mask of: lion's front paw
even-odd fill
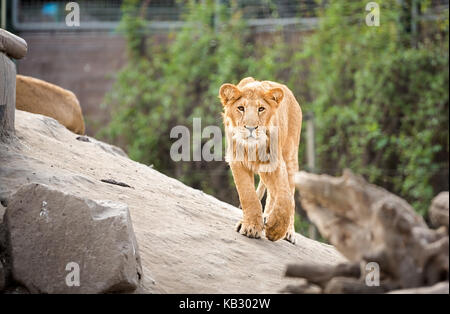
[[[241,221],[240,220],[236,226],[236,231],[243,235],[244,235],[250,238],[257,238],[257,239],[261,238],[261,236],[263,229],[263,225],[261,224],[248,223]]]
[[[286,235],[287,223],[279,217],[275,217],[272,213],[265,221],[265,233],[267,238],[272,241],[276,241],[281,239]]]

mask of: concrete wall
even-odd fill
[[[32,76],[55,84],[72,91],[76,94],[80,101],[85,118],[87,135],[94,135],[96,131],[108,121],[109,115],[109,110],[100,106],[106,92],[110,90],[114,81],[114,76],[125,63],[126,59],[125,39],[117,35],[103,32],[94,32],[56,33],[48,32],[42,33],[25,32],[18,34],[28,42],[28,55],[17,63],[17,74]]]

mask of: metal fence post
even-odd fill
[[[305,114],[306,128],[306,153],[307,165],[308,171],[313,172],[317,171],[316,170],[315,147],[315,124],[314,115],[311,111]],[[318,237],[318,233],[317,229],[314,224],[311,223],[308,228],[308,234],[309,238],[316,240]]]
[[[307,166],[309,171],[311,172],[315,172],[316,168],[315,161],[315,128],[314,115],[311,111],[305,115],[306,125],[306,131],[307,135],[306,142],[306,152]]]

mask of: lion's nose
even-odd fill
[[[259,127],[258,126],[254,127],[245,126],[246,129],[249,130],[250,134],[252,134],[254,130],[255,130]]]

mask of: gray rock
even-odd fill
[[[4,220],[9,237],[12,263],[12,277],[32,293],[99,293],[135,290],[139,286],[142,275],[142,271],[138,249],[127,205],[116,202],[85,199],[53,189],[45,185],[31,183],[22,187],[10,198]]]
[[[3,73],[0,77],[0,141],[7,141],[11,136],[14,132],[15,107],[16,85],[16,69],[14,63],[2,52],[0,52],[0,73]]]
[[[95,145],[105,152],[111,154],[115,156],[119,156],[129,158],[127,154],[119,147],[103,142],[99,141],[94,138],[87,136],[78,136],[76,139],[82,142],[84,142],[91,143]]]
[[[19,59],[23,58],[26,54],[28,49],[27,48],[27,44],[24,39],[21,38],[3,29],[0,29],[0,52],[6,53],[9,56],[15,59]]]
[[[445,192],[440,192],[432,201],[431,205],[429,209],[429,215],[430,221],[433,227],[437,228],[443,226],[449,227],[449,191]]]
[[[3,219],[5,212],[6,208],[1,204],[0,205],[0,225],[3,224]]]
[[[7,207],[11,204],[11,196],[21,187],[32,182],[46,184],[54,189],[91,199],[105,199],[126,203],[130,211],[144,271],[142,285],[134,292],[153,293],[272,293],[280,290],[294,279],[284,277],[286,264],[301,262],[323,264],[338,264],[346,261],[333,247],[296,234],[297,242],[295,246],[285,241],[272,242],[266,239],[250,239],[235,232],[234,226],[242,217],[242,211],[207,194],[194,189],[147,166],[126,158],[108,153],[93,142],[83,142],[76,139],[76,135],[51,118],[23,111],[16,110],[16,134],[18,140],[7,143],[0,142],[0,203]],[[114,179],[128,184],[135,189],[104,183],[100,179]]]

